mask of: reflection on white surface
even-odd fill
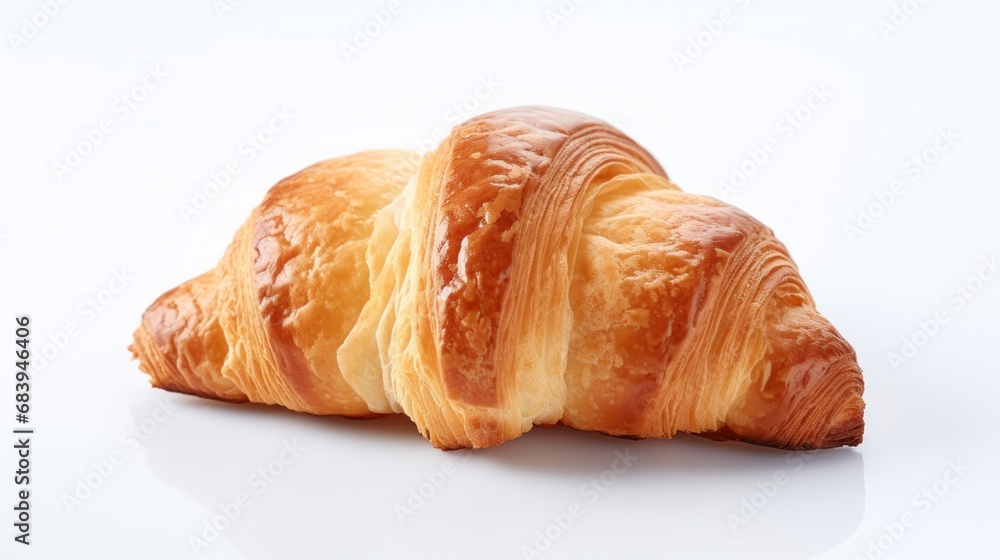
[[[248,559],[405,557],[417,551],[429,557],[552,558],[611,557],[805,558],[825,551],[850,537],[860,525],[865,506],[864,467],[861,452],[846,449],[797,454],[732,443],[722,444],[684,435],[671,440],[630,441],[563,428],[537,428],[513,442],[469,454],[435,451],[416,431],[402,415],[369,421],[314,417],[257,405],[232,405],[177,396],[178,411],[144,447],[152,473],[205,506],[202,518],[174,521],[191,527],[187,551],[208,558],[223,538]],[[455,542],[482,544],[475,550],[454,547]],[[219,536],[205,525],[218,516]],[[144,410],[132,413],[140,421]]]

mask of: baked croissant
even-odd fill
[[[242,226],[216,268],[162,295],[144,314],[131,349],[155,387],[222,400],[268,403],[314,414],[370,417],[404,412],[435,447],[446,449],[491,447],[517,437],[537,425],[563,425],[632,438],[667,437],[682,432],[790,449],[811,449],[860,444],[863,432],[863,380],[853,349],[818,311],[785,248],[765,226],[738,209],[709,197],[684,193],[670,181],[655,159],[628,137],[601,121],[563,110],[529,107],[491,112],[456,127],[434,152],[372,151],[321,162],[277,183]]]

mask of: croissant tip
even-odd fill
[[[861,444],[863,440],[864,424],[863,416],[858,414],[830,428],[822,442],[820,443],[819,448],[831,448],[845,446],[855,447]]]
[[[133,335],[133,341],[129,344],[127,348],[131,355],[131,360],[140,360],[140,356],[139,352],[138,341],[139,334],[138,329]]]
[[[129,347],[134,359],[139,360],[139,370],[146,374],[149,382],[152,387],[175,392],[189,392],[173,380],[180,376],[174,366],[165,360],[153,341],[152,335],[143,323],[133,334],[133,342]]]

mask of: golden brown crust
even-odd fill
[[[649,153],[610,126],[583,115],[554,109],[526,108],[486,114],[457,127],[435,152],[427,156],[418,177],[385,271],[375,284],[390,295],[373,298],[363,315],[359,330],[371,331],[370,322],[378,321],[377,343],[385,381],[383,388],[394,410],[406,412],[434,444],[443,447],[482,447],[496,445],[529,429],[533,424],[558,422],[562,412],[565,389],[562,377],[569,332],[569,270],[585,215],[604,182],[618,173],[664,173]],[[339,352],[342,366],[363,350],[351,336]],[[380,395],[361,393],[372,406]]]
[[[792,260],[770,230],[741,211],[711,198],[680,192],[648,153],[614,128],[578,113],[544,108],[519,108],[483,115],[459,126],[416,170],[407,152],[369,152],[318,164],[277,184],[238,233],[216,270],[163,295],[144,317],[133,350],[156,386],[193,394],[276,404],[313,413],[365,417],[394,412],[405,412],[435,446],[447,449],[495,446],[538,425],[565,425],[626,437],[669,437],[678,431],[794,449],[858,445],[863,434],[863,380],[852,348],[816,310]]]
[[[136,332],[132,355],[140,359],[140,368],[148,374],[153,385],[168,390],[227,401],[238,402],[247,401],[246,396],[230,381],[220,374],[228,350],[224,335],[214,315],[218,281],[216,271],[212,270],[164,294],[153,303],[143,316],[142,324]]]
[[[577,140],[602,134],[612,136],[615,131],[587,116],[566,111],[522,109],[488,114],[465,123],[455,130],[440,152],[446,163],[439,185],[431,185],[437,191],[437,208],[432,222],[441,225],[434,229],[432,263],[434,272],[434,287],[440,315],[440,364],[448,396],[473,405],[492,406],[497,405],[499,385],[495,365],[501,312],[513,272],[515,250],[519,245],[519,230],[532,210],[528,204],[563,185],[553,184],[564,178],[554,173],[546,177],[555,157],[571,138]],[[641,162],[643,170],[662,173],[655,161],[635,145],[632,149]]]
[[[620,185],[598,201],[587,222],[573,287],[575,321],[566,381],[570,391],[563,420],[567,425],[618,435],[668,437],[677,431],[701,433],[788,448],[814,448],[859,443],[862,426],[861,376],[852,349],[816,311],[792,261],[768,228],[735,208],[709,198],[683,193],[669,185],[653,190],[636,189],[660,179],[621,175],[610,183]]]
[[[376,213],[395,198],[409,174],[410,155],[405,152],[370,152],[357,156],[322,162],[282,181],[270,191],[256,214],[252,235],[253,279],[258,314],[275,360],[276,370],[282,374],[289,390],[301,399],[303,409],[315,413],[335,413],[358,417],[373,415],[340,375],[336,353],[368,298],[368,273],[365,261],[365,253]]]

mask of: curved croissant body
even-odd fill
[[[563,425],[628,437],[667,437],[684,432],[786,448],[817,448],[859,444],[863,435],[863,382],[853,349],[819,313],[786,250],[769,229],[741,211],[711,198],[684,193],[670,182],[654,158],[620,131],[583,115],[554,109],[524,108],[493,112],[464,123],[421,161],[411,152],[366,152],[317,164],[276,184],[238,232],[217,268],[161,296],[145,313],[132,350],[156,387],[218,399],[279,404],[298,411],[359,417],[405,412],[433,445],[447,449],[492,446],[517,437],[535,425]]]

